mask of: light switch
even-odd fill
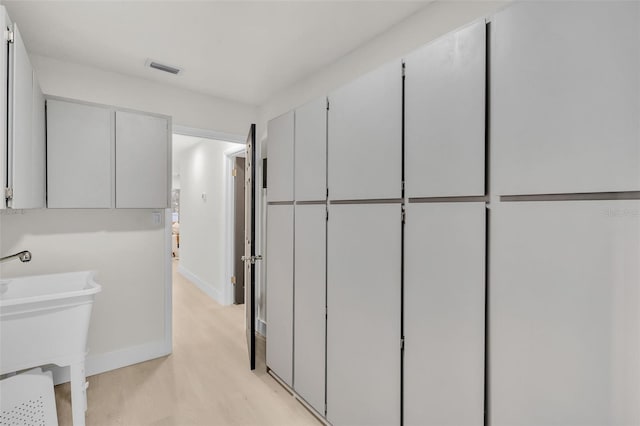
[[[204,203],[205,202],[207,201],[207,195],[204,191],[201,195],[201,197]]]

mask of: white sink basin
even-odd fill
[[[91,310],[95,295],[102,290],[96,282],[92,271],[70,273],[0,279],[0,374],[14,372],[48,364],[70,367],[72,391],[73,421],[76,426],[84,424],[84,413],[86,405],[84,362],[87,350],[86,346]]]

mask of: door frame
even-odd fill
[[[225,305],[230,305],[234,303],[234,288],[230,278],[234,275],[234,262],[235,244],[234,240],[235,218],[235,209],[234,203],[235,193],[234,178],[232,175],[235,159],[245,153],[245,143],[236,147],[230,148],[225,151],[225,200],[226,204],[225,219],[225,245],[227,248],[225,256],[225,273],[224,294],[223,296]]]

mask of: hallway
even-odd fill
[[[264,339],[258,339],[257,367],[254,372],[249,371],[244,330],[244,305],[221,306],[176,272],[177,261],[173,263],[173,355],[109,372],[89,377],[87,425],[92,426],[122,426],[235,425],[315,425],[320,424],[307,410],[266,373]],[[71,413],[69,384],[56,386],[56,399],[60,426],[71,425]]]

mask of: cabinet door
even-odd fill
[[[406,57],[405,100],[405,139],[406,191],[408,197],[467,196],[484,195],[485,157],[485,24],[483,20],[468,27],[446,35]]]
[[[45,150],[46,145],[43,130],[38,127],[44,125],[44,119],[39,115],[44,113],[44,100],[36,79],[22,38],[17,26],[14,23],[14,42],[10,44],[10,80],[9,89],[10,93],[9,112],[9,185],[13,190],[13,196],[9,203],[10,207],[17,209],[32,208],[43,208],[45,204]]]
[[[529,194],[634,191],[640,190],[640,125],[640,2],[520,2],[497,14],[492,21],[491,76],[491,122],[492,148],[495,153],[492,165],[497,194]]]
[[[295,201],[314,201],[326,199],[327,174],[327,139],[327,115],[326,98],[321,98],[295,110]]]
[[[268,160],[267,175],[267,201],[294,201],[294,112],[291,111],[268,122],[268,135],[267,156]]]
[[[113,165],[112,161],[113,141],[113,111],[108,108],[50,99],[47,103],[47,158],[48,208],[112,208]]]
[[[266,301],[267,313],[266,364],[275,374],[289,386],[293,386],[293,277],[294,235],[294,205],[267,205],[267,252],[266,256],[267,268],[267,292]]]
[[[401,360],[400,356],[401,322],[401,208],[399,204],[354,204],[350,205],[330,205],[328,228],[327,333],[327,418],[334,426],[353,425],[382,425],[387,426],[400,424]]]
[[[401,61],[394,61],[359,78],[329,95],[328,134],[328,175],[329,199],[336,200],[391,199],[401,198],[402,174],[402,66]]]
[[[170,144],[169,123],[167,118],[122,111],[116,111],[116,208],[165,208],[169,206],[170,180],[170,156],[171,148]]]
[[[490,418],[493,426],[586,425],[640,425],[640,268],[640,201],[566,201],[546,202],[501,203],[491,210],[490,301]]]
[[[7,101],[8,97],[7,84],[0,84],[0,99],[4,100],[0,104],[0,189],[8,187],[7,175],[8,173],[8,160],[7,156],[8,148],[6,135],[8,131],[7,124],[8,103]],[[8,81],[8,43],[0,43],[0,81],[4,82]],[[5,29],[10,25],[6,13],[4,6],[0,7],[0,28]],[[3,192],[0,198],[0,210],[6,208],[6,200]]]
[[[294,389],[318,412],[324,415],[325,393],[325,346],[326,324],[325,320],[326,298],[326,205],[296,205],[295,210],[295,273],[294,368]]]
[[[405,241],[404,332],[405,336],[404,381],[404,420],[406,425],[479,426],[484,424],[485,282],[485,203],[426,203],[407,205]]]

